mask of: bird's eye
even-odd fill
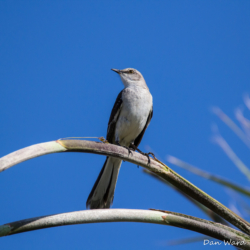
[[[133,70],[129,70],[129,74],[130,72],[131,74],[135,72]]]

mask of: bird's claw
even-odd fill
[[[133,155],[131,148],[125,146],[121,146],[127,149],[129,153],[130,156],[130,154]]]
[[[151,155],[152,155],[154,159],[156,158],[154,153],[150,152],[146,154]]]
[[[140,152],[140,153],[148,158],[148,164],[152,163],[151,162],[149,155],[152,153],[148,152],[150,153],[146,153]]]
[[[155,160],[155,156],[154,153],[151,152],[147,153],[142,152],[141,150],[132,143],[130,145],[131,149],[133,149],[135,151],[136,150],[141,154],[145,156],[147,156],[148,160],[148,164],[150,164],[151,160],[150,162],[150,159],[149,155],[152,155]]]
[[[133,155],[132,151],[133,149],[134,148],[130,148],[125,146],[120,145],[120,144],[117,140],[116,143],[117,145],[127,149],[129,153],[130,156],[130,154]]]

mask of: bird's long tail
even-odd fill
[[[107,157],[102,169],[90,193],[86,203],[86,207],[92,209],[105,208],[109,208],[112,204],[114,196],[115,189],[118,176],[120,167],[122,162],[122,160],[115,158],[111,157]]]

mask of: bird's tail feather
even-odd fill
[[[90,193],[86,203],[86,207],[92,209],[104,208],[108,208],[111,206],[113,201],[115,188],[122,160],[115,158],[111,157],[107,157],[102,169]]]

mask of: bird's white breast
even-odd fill
[[[147,121],[149,113],[152,107],[152,97],[148,89],[140,87],[129,87],[123,90],[122,96],[123,104],[122,109],[119,118],[117,122],[115,136],[119,141],[121,145],[127,146],[136,139],[136,137],[140,134],[144,127]]]

